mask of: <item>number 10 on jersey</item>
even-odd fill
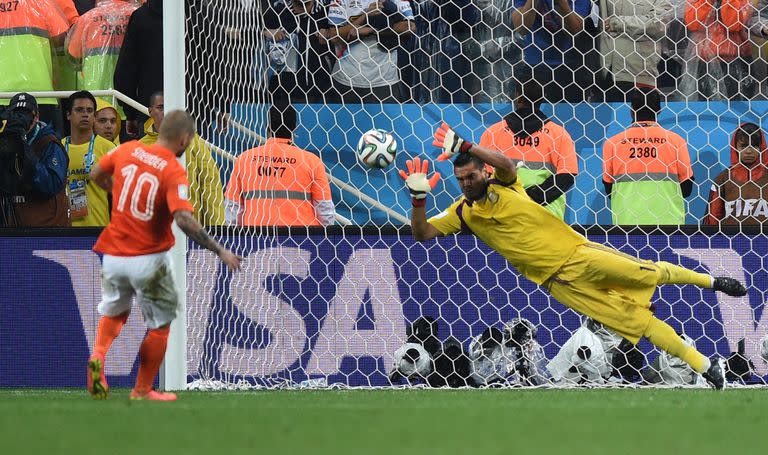
[[[125,179],[118,201],[117,210],[124,213],[126,212],[125,208],[130,192],[130,214],[135,218],[142,221],[148,221],[153,217],[156,197],[159,187],[159,182],[158,177],[151,173],[147,172],[143,172],[136,176],[138,169],[138,165],[132,164],[122,168],[121,173]],[[143,191],[145,186],[148,187],[147,191]]]

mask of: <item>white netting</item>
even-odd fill
[[[747,121],[760,126],[768,107],[763,99],[765,63],[759,56],[768,14],[748,1],[494,0],[389,1],[351,0],[275,2],[198,0],[187,2],[186,30],[188,107],[199,123],[200,134],[225,152],[216,155],[225,189],[227,217],[236,226],[219,231],[226,244],[247,257],[242,274],[226,274],[213,254],[191,247],[188,269],[188,371],[196,387],[219,389],[257,387],[389,386],[425,382],[433,386],[622,384],[701,385],[701,378],[642,340],[637,349],[558,303],[475,237],[463,234],[418,244],[407,227],[412,201],[397,172],[412,157],[436,158],[431,135],[443,120],[465,138],[503,152],[519,163],[519,175],[531,196],[596,241],[644,259],[667,261],[713,275],[737,278],[749,287],[748,297],[734,298],[689,286],[662,286],[652,299],[656,316],[687,336],[703,354],[729,356],[743,343],[744,358],[733,356],[729,366],[738,373],[747,362],[746,382],[763,382],[768,366],[760,356],[760,341],[768,331],[762,311],[768,277],[768,238],[755,226],[768,220],[768,175],[758,166],[767,153],[759,131],[738,126]],[[382,170],[361,166],[355,153],[361,134],[374,127],[392,133],[399,145],[394,165]],[[444,177],[427,200],[427,215],[434,215],[462,195],[449,162],[435,165]],[[647,91],[636,109],[640,123],[634,125],[630,110],[635,86],[657,86],[661,97],[658,126],[650,125],[654,108]],[[287,145],[272,139],[265,148],[248,152],[291,124],[292,110],[297,112],[292,142],[312,155],[286,150]],[[537,91],[532,79],[544,87],[540,115],[514,100]],[[609,226],[616,220],[622,224],[689,225],[627,231]],[[333,221],[358,227],[279,228],[275,225],[323,225]],[[418,349],[399,349],[408,341],[424,346],[431,360],[422,371],[424,353]],[[706,220],[708,224],[734,224],[734,228],[698,228]],[[202,181],[200,194],[213,196]]]

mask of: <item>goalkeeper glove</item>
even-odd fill
[[[433,143],[434,146],[442,149],[444,151],[437,158],[438,161],[445,161],[460,153],[467,153],[473,145],[472,143],[463,139],[452,129],[444,122],[435,132],[434,137],[435,139]]]
[[[410,192],[412,199],[412,203],[414,207],[423,207],[426,203],[426,195],[433,189],[440,178],[440,174],[436,172],[427,180],[427,174],[429,166],[429,160],[422,160],[416,156],[413,161],[409,160],[406,163],[408,170],[407,174],[404,170],[399,170],[399,174],[405,181],[405,183]]]

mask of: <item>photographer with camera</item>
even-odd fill
[[[0,227],[65,227],[71,225],[69,203],[65,187],[69,162],[67,155],[52,126],[40,121],[38,104],[34,97],[26,93],[18,93],[12,98],[8,107],[0,111]]]

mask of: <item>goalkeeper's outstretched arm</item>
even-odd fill
[[[462,138],[451,128],[444,122],[435,132],[433,145],[443,150],[437,161],[449,160],[456,155],[463,153],[470,153],[495,169],[496,177],[500,180],[511,183],[515,181],[517,177],[515,164],[512,160],[501,153],[491,149],[474,144]]]
[[[412,209],[411,218],[412,233],[415,240],[420,242],[430,240],[443,234],[440,231],[428,222],[426,216],[426,210],[424,206],[416,206],[414,205]]]
[[[428,222],[426,216],[426,198],[429,193],[435,186],[441,175],[436,172],[428,180],[427,176],[429,164],[427,160],[422,160],[418,157],[406,162],[408,173],[402,170],[398,173],[405,181],[407,187],[411,195],[413,207],[411,217],[412,232],[416,241],[427,241],[443,234]]]
[[[472,144],[468,152],[478,157],[485,163],[491,166],[495,169],[496,177],[502,181],[511,183],[515,181],[517,177],[516,172],[516,167],[514,163],[511,159],[499,152],[491,149],[474,144]]]

